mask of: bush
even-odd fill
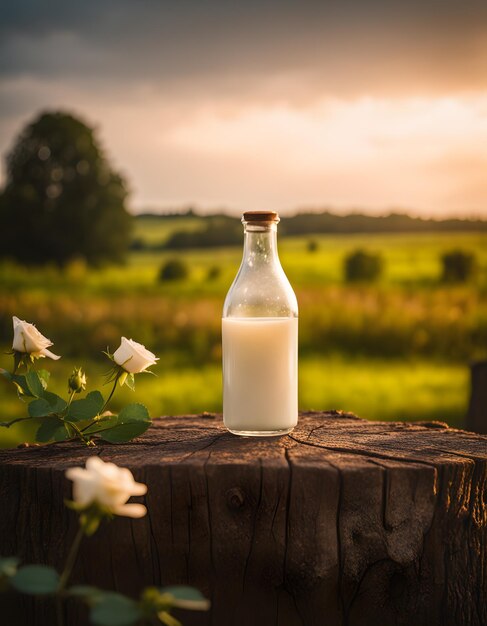
[[[211,281],[215,280],[219,278],[221,274],[221,269],[219,266],[213,265],[208,269],[207,276],[207,281]]]
[[[136,238],[131,241],[130,246],[130,250],[135,251],[143,251],[147,249],[147,247],[145,241],[141,238]]]
[[[175,258],[173,259],[169,259],[161,268],[159,274],[159,281],[170,281],[183,280],[187,278],[189,274],[188,266],[184,261],[180,259]]]
[[[442,272],[441,279],[443,282],[456,283],[466,282],[472,278],[476,271],[477,267],[477,261],[475,255],[472,253],[460,250],[453,250],[444,254],[441,256],[442,266]]]
[[[356,282],[360,281],[369,282],[373,281],[379,278],[383,270],[383,260],[380,255],[361,250],[356,250],[348,255],[345,259],[344,268],[345,278],[347,282]]]
[[[317,251],[319,246],[317,241],[313,239],[312,239],[307,242],[307,251],[311,253],[315,252]]]

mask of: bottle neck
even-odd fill
[[[243,264],[249,268],[254,268],[265,265],[270,265],[275,264],[280,265],[277,247],[277,224],[273,223],[264,225],[244,224],[244,241]]]

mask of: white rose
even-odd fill
[[[103,461],[97,456],[90,456],[86,462],[86,469],[75,467],[67,469],[65,474],[68,479],[73,481],[73,497],[74,501],[84,507],[96,503],[114,514],[135,518],[143,517],[148,512],[144,505],[135,503],[125,504],[131,496],[143,495],[148,491],[145,484],[135,482],[133,475],[129,469],[119,467],[113,463]]]
[[[62,357],[54,354],[47,349],[54,344],[51,341],[41,334],[33,324],[21,320],[13,315],[13,326],[14,330],[13,349],[18,352],[31,354],[36,357],[49,357],[56,360]]]
[[[120,346],[115,352],[113,356],[116,363],[125,369],[128,373],[140,373],[156,363],[159,359],[142,345],[132,340],[122,337]]]

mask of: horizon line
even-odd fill
[[[276,212],[287,218],[313,214],[320,215],[327,214],[337,217],[362,216],[372,218],[385,218],[393,216],[407,217],[414,220],[440,222],[455,220],[462,222],[487,222],[487,213],[483,215],[477,211],[467,214],[463,212],[450,212],[442,216],[435,214],[426,215],[413,209],[392,208],[384,210],[371,212],[363,208],[350,208],[343,211],[329,206],[322,207],[304,207]],[[191,215],[198,217],[225,216],[238,218],[244,211],[237,211],[227,207],[203,207],[190,203],[174,207],[162,207],[158,208],[152,207],[131,207],[129,211],[134,217],[141,216],[168,217],[174,216]]]

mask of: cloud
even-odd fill
[[[485,66],[487,59],[487,4],[474,2],[467,5],[452,1],[348,1],[342,2],[269,0],[265,3],[252,0],[244,2],[218,1],[120,0],[88,1],[81,3],[23,1],[6,9],[1,29],[0,73],[6,76],[27,76],[95,78],[129,85],[148,81],[163,89],[210,95],[212,91],[248,97],[249,91],[263,98],[308,98],[317,93],[352,97],[365,94],[396,94],[414,89],[416,93],[444,93],[454,90],[478,90],[486,86]]]
[[[5,153],[24,124],[44,109],[66,109],[95,126],[116,167],[126,172],[133,189],[133,207],[196,204],[213,207],[293,209],[301,205],[383,208],[404,205],[428,212],[485,211],[487,198],[483,175],[487,166],[487,4],[478,2],[364,0],[349,1],[227,0],[106,0],[77,2],[10,0],[0,19],[0,149]]]

